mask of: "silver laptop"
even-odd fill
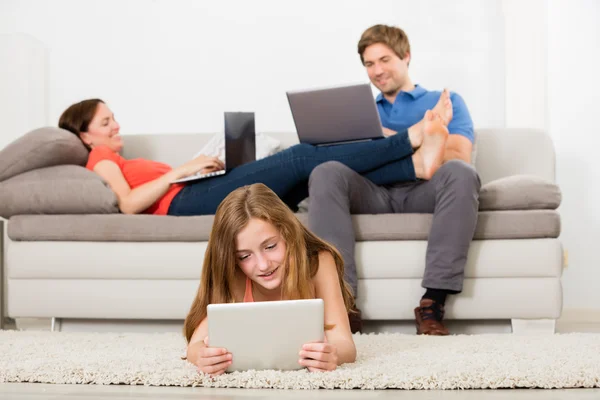
[[[324,305],[322,299],[305,300],[273,301],[240,303],[212,304],[207,307],[209,347],[226,348],[232,355],[232,364],[228,367],[227,372],[249,370],[295,370],[303,368],[299,363],[299,352],[304,344],[324,340]]]
[[[208,173],[199,173],[173,181],[171,183],[180,183],[199,180],[225,174],[232,169],[242,165],[256,160],[255,123],[255,116],[253,112],[225,112],[224,117],[225,166],[225,170],[216,171]]]
[[[369,83],[356,85],[297,91],[288,91],[287,95],[300,142],[316,145],[336,144],[349,142],[369,140],[384,137],[380,119]]]

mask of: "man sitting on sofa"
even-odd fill
[[[410,213],[434,213],[427,247],[426,264],[422,285],[426,290],[415,312],[418,334],[445,335],[449,333],[443,323],[445,299],[448,294],[456,294],[462,291],[465,264],[470,243],[473,237],[477,219],[480,182],[476,171],[470,164],[474,136],[472,120],[463,99],[456,93],[428,91],[412,82],[407,71],[411,58],[409,41],[403,30],[393,26],[375,25],[364,32],[358,44],[358,53],[372,83],[381,91],[376,100],[385,135],[392,135],[418,122],[426,110],[442,106],[444,102],[451,101],[453,106],[446,108],[449,136],[442,166],[429,181],[421,181],[384,186],[378,186],[340,163],[332,162],[321,164],[311,174],[309,184],[309,226],[312,231],[338,248],[345,261],[345,277],[357,297],[357,276],[354,256],[355,240],[351,214]],[[362,330],[360,310],[349,316],[353,333]],[[400,259],[402,254],[389,254]]]

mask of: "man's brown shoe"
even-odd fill
[[[351,331],[353,334],[358,332],[362,332],[363,325],[361,311],[355,307],[354,306],[348,314],[348,316],[350,324]]]
[[[430,299],[421,299],[419,307],[415,308],[414,313],[415,311],[417,334],[430,335],[439,335],[437,336],[449,335],[449,332],[442,323],[444,315],[444,306],[437,303]]]

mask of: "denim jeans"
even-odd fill
[[[263,183],[276,193],[282,199],[299,185],[307,182],[311,172],[318,165],[328,161],[337,161],[364,175],[378,185],[383,185],[398,182],[416,180],[412,159],[413,150],[409,140],[407,130],[387,138],[365,142],[319,147],[306,144],[299,144],[268,157],[238,167],[221,176],[200,180],[187,184],[172,200],[168,214],[177,216],[192,215],[213,215],[221,201],[231,192],[240,187],[256,183]]]

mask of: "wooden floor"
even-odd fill
[[[374,399],[457,400],[544,400],[559,399],[596,400],[600,398],[600,389],[538,390],[482,390],[460,391],[411,391],[391,390],[369,391],[354,390],[350,391],[336,390],[300,391],[232,389],[188,388],[120,386],[67,385],[26,384],[0,384],[0,399],[21,400],[61,399],[110,400],[154,399],[169,400],[173,399],[216,400],[230,400],[239,399],[252,400],[275,399],[290,400],[349,399]]]

